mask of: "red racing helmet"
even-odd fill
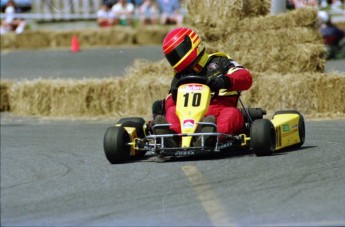
[[[166,36],[163,42],[163,51],[166,58],[175,71],[176,72],[181,72],[193,66],[193,64],[197,62],[205,52],[205,48],[196,32],[188,28],[181,27],[171,30]]]

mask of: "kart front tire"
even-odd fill
[[[259,119],[254,121],[251,127],[250,136],[250,143],[252,148],[254,152],[257,156],[267,156],[272,155],[275,149],[276,145],[276,139],[274,126],[272,122],[270,120],[266,119]]]
[[[114,126],[109,128],[108,128],[105,134],[104,139],[104,150],[107,160],[112,164],[117,164],[126,162],[129,158],[130,154],[130,147],[128,144],[130,141],[130,137],[127,131],[121,126]]]

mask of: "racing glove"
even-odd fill
[[[157,115],[165,115],[165,99],[161,99],[163,100],[158,100],[154,101],[154,103],[152,105],[152,110],[153,118],[154,120]]]
[[[217,91],[221,89],[228,89],[230,88],[232,84],[230,78],[226,76],[222,75],[221,75],[213,77],[209,80],[208,85],[211,89],[213,91]]]

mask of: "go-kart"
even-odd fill
[[[271,155],[275,152],[284,148],[299,147],[303,145],[305,138],[305,126],[302,114],[294,110],[283,110],[275,112],[271,120],[263,118],[266,113],[265,109],[257,108],[250,108],[245,106],[240,98],[240,93],[238,93],[238,99],[241,106],[240,109],[244,117],[245,123],[242,132],[238,134],[228,134],[218,133],[216,124],[202,121],[206,113],[212,98],[218,92],[212,92],[209,86],[207,77],[190,75],[182,78],[178,81],[178,87],[176,103],[176,113],[179,118],[181,126],[181,133],[156,134],[156,130],[163,127],[167,127],[171,124],[157,124],[147,121],[140,117],[129,117],[120,119],[115,125],[107,129],[104,138],[104,149],[107,160],[112,164],[123,163],[133,159],[139,159],[144,157],[147,152],[160,157],[169,156],[193,156],[205,154],[237,151],[242,149],[251,150],[258,156],[264,156]],[[168,137],[178,139],[179,145],[175,147],[166,146],[165,141]],[[210,132],[204,133],[197,130],[202,125],[206,125],[214,127],[214,132]],[[204,137],[214,137],[214,141],[211,145],[206,143]],[[194,138],[201,138],[201,143],[197,146],[193,145]]]

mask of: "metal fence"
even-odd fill
[[[103,2],[103,0],[32,0],[32,11],[35,13],[39,13],[62,14],[86,14],[84,15],[93,14],[97,12]]]
[[[31,13],[23,13],[15,15],[20,18],[42,20],[61,20],[84,19],[96,19],[96,14],[101,5],[105,1],[101,0],[31,0]],[[6,15],[1,14],[1,19]]]

